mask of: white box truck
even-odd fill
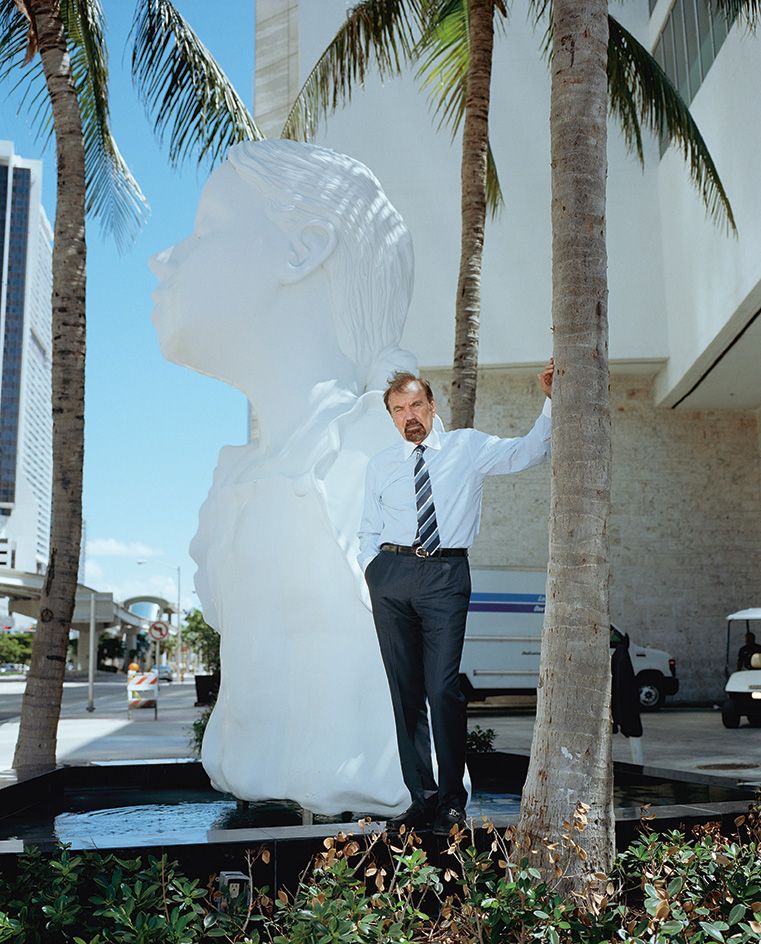
[[[541,636],[545,607],[546,573],[541,571],[499,567],[471,567],[472,588],[460,671],[463,691],[470,702],[495,695],[520,694],[535,694],[538,678]],[[630,654],[639,686],[640,703],[643,710],[656,710],[662,707],[666,697],[679,691],[675,661],[668,652],[641,646],[630,640]],[[623,631],[611,625],[611,648],[623,641]]]

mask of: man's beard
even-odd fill
[[[424,426],[420,422],[414,421],[409,423],[405,426],[404,433],[405,439],[411,442],[418,444],[422,442],[426,437],[427,434]]]

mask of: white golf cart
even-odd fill
[[[761,622],[761,608],[751,608],[727,615],[726,675],[727,679],[725,687],[727,698],[721,708],[722,722],[726,728],[738,728],[743,716],[747,716],[750,726],[761,727],[761,652],[753,653],[749,659],[750,668],[742,668],[730,673],[730,638],[734,627],[744,624],[746,634],[751,632],[751,623]],[[739,639],[736,633],[735,643]]]

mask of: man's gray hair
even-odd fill
[[[267,215],[287,232],[293,225],[317,220],[333,224],[338,244],[327,264],[333,301],[336,331],[341,350],[357,365],[365,387],[384,388],[387,378],[396,369],[414,369],[414,357],[398,348],[411,299],[414,273],[413,241],[401,217],[388,200],[374,174],[362,163],[326,148],[283,139],[239,143],[228,152],[231,165],[244,180],[252,180],[264,196]]]

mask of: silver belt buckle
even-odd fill
[[[421,558],[426,558],[430,555],[426,548],[422,545],[418,545],[415,549],[415,555]]]

